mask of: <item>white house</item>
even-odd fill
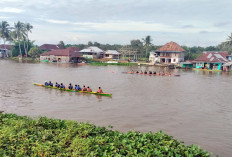
[[[85,49],[83,49],[80,51],[78,52],[82,53],[83,57],[86,58],[92,58],[90,59],[97,58],[103,58],[104,56],[104,51],[97,47],[92,46],[90,47],[89,47]]]
[[[105,50],[104,58],[113,59],[120,59],[121,55],[118,51],[114,50],[107,50],[106,52]]]
[[[171,64],[169,63],[176,64],[184,61],[184,55],[185,51],[181,46],[174,42],[169,42],[160,48],[155,51],[151,52],[150,51],[149,61],[152,63],[162,63]]]

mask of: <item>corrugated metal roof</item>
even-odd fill
[[[43,56],[48,56],[52,55],[57,56],[64,56],[77,57],[81,57],[81,53],[80,53],[78,48],[74,47],[68,47],[70,48],[63,49],[59,49],[46,52],[40,55]]]
[[[118,51],[114,50],[108,50],[104,53],[106,54],[119,55],[120,53]]]
[[[44,44],[38,47],[40,48],[38,49],[43,50],[53,50],[60,49],[58,45],[50,44]]]
[[[101,49],[97,47],[92,46],[90,47],[89,47],[85,49],[83,49],[80,51],[79,52],[85,53],[92,52],[97,53],[101,53],[105,52]]]
[[[224,51],[219,52],[209,51],[207,52],[206,50],[201,56],[194,60],[194,62],[221,62],[225,63],[223,62],[227,62],[229,61],[225,58],[228,56],[228,52]]]

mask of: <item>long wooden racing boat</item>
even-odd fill
[[[133,74],[142,75],[146,75],[153,76],[151,75],[158,76],[180,76],[179,74],[175,74],[173,75],[174,74],[169,75],[171,74],[157,74],[159,73],[155,74],[151,74],[147,73],[148,74],[143,73],[129,72],[121,72],[124,74]]]
[[[86,93],[90,94],[94,94],[104,96],[110,96],[111,98],[112,94],[110,93],[104,93],[90,92],[85,91],[71,90],[67,88],[65,89],[61,89],[56,87],[46,86],[42,84],[34,83],[32,84],[34,85],[44,87],[49,88],[61,90],[65,91],[74,92]]]

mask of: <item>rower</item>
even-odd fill
[[[60,86],[56,81],[55,87],[59,88]]]
[[[88,92],[92,92],[92,90],[88,85],[87,90]]]
[[[71,90],[73,89],[73,87],[71,83],[70,83],[68,88]]]
[[[153,74],[156,74],[156,71],[154,71]]]
[[[101,88],[100,86],[97,92],[98,93],[103,93],[102,89]]]
[[[46,81],[45,80],[44,86],[49,86],[48,82]]]
[[[149,74],[152,74],[152,71],[149,71]]]
[[[51,87],[53,87],[53,84],[50,80],[48,85]]]
[[[82,90],[80,86],[78,84],[77,89],[77,90],[81,91]]]
[[[87,87],[86,89],[85,84],[82,89],[82,91],[87,91]]]
[[[65,85],[64,87],[63,83],[61,83],[60,88],[61,89],[65,89]]]
[[[140,74],[143,74],[143,71],[141,70]]]
[[[147,71],[145,70],[144,74],[147,74]]]
[[[137,75],[139,72],[140,71],[136,71]]]

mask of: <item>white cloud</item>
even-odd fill
[[[67,21],[57,20],[51,19],[40,19],[50,23],[57,24],[67,24],[71,22]]]
[[[20,13],[24,12],[24,10],[15,8],[5,7],[6,8],[2,8],[1,7],[0,12],[7,13]]]

